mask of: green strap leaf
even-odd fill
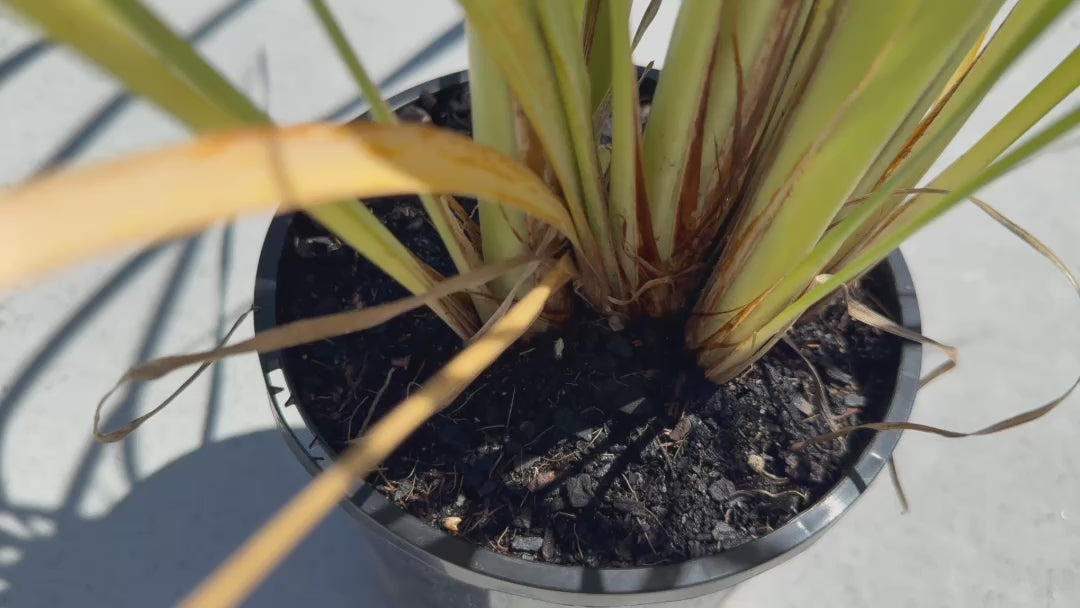
[[[1058,139],[1080,124],[1080,107],[1060,118],[1018,147],[947,194],[934,201],[919,213],[905,218],[888,237],[876,242],[860,254],[848,265],[840,269],[826,281],[796,300],[771,322],[763,327],[761,332],[767,334],[783,323],[796,319],[812,305],[845,283],[852,280],[883,259],[904,240],[941,215],[954,205],[969,197],[979,189],[1012,170],[1045,147]],[[1079,85],[1074,80],[1073,90]],[[1076,71],[1071,76],[1076,79]]]
[[[916,3],[856,3],[848,5],[801,103],[790,109],[794,120],[781,143],[781,153],[770,163],[749,207],[732,236],[733,247],[727,250],[696,310],[731,311],[702,319],[693,329],[696,344],[739,344],[793,300],[832,257],[819,251],[823,234],[879,153],[953,56],[957,42],[952,34],[958,23],[964,29],[981,16],[980,0],[958,0],[946,3],[927,0]],[[818,252],[824,258],[812,272],[803,271]],[[871,204],[868,200],[856,214],[864,218]]]
[[[376,122],[387,124],[397,124],[397,117],[383,98],[377,86],[367,73],[329,9],[323,0],[309,0],[309,3],[330,39],[336,51],[345,64],[361,92],[370,105],[372,115]],[[460,223],[451,213],[448,203],[442,197],[430,194],[420,194],[419,198],[435,229],[456,267],[459,273],[463,273],[480,265],[480,260],[476,249],[467,239]]]
[[[716,45],[724,2],[720,0],[684,0],[678,15],[644,135],[644,160],[645,180],[656,244],[661,259],[670,259],[674,252],[678,203],[692,143],[696,136],[697,116],[701,108],[711,59]]]
[[[472,27],[467,27],[469,62],[470,96],[474,140],[521,161],[518,151],[515,102],[508,85],[500,70],[476,36]],[[482,236],[483,259],[489,263],[511,259],[525,254],[528,248],[529,227],[525,214],[518,210],[505,208],[490,200],[480,199],[479,204],[479,223]],[[517,276],[510,275],[497,278],[492,283],[493,294],[503,299],[510,293],[517,281]],[[477,301],[478,311],[482,318],[488,318],[496,309],[495,303],[484,304]]]
[[[639,198],[645,194],[638,191],[638,171],[641,160],[641,133],[639,113],[638,86],[631,56],[631,47],[628,24],[631,0],[609,0],[602,3],[601,18],[608,24],[610,48],[608,52],[616,69],[611,70],[612,96],[612,136],[609,175],[610,190],[609,205],[615,249],[630,286],[640,285],[638,257],[641,253],[642,237],[639,221]]]
[[[564,104],[560,94],[560,81],[545,43],[536,0],[509,2],[501,0],[460,0],[474,34],[501,70],[522,109],[540,140],[549,162],[560,185],[582,249],[581,263],[583,272],[599,278],[588,283],[605,290],[608,284],[602,264],[601,250],[591,229],[584,201],[584,189]]]

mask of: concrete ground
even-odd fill
[[[307,479],[274,429],[254,356],[218,365],[166,411],[125,443],[101,447],[90,440],[90,417],[96,400],[130,364],[154,356],[208,346],[249,303],[259,246],[268,218],[257,216],[165,247],[104,257],[0,298],[0,606],[155,606],[172,604]],[[843,520],[809,551],[739,587],[724,606],[1071,607],[1080,596],[1080,396],[1042,420],[999,436],[962,440],[905,434],[897,454],[913,509],[903,516],[888,482],[878,482]],[[916,421],[970,430],[1044,402],[1068,386],[1080,370],[1080,303],[1051,265],[971,206],[956,210],[903,246],[919,291],[927,334],[961,348],[961,368],[919,393]],[[125,98],[114,84],[63,50],[54,49],[0,8],[0,184],[11,185],[47,166],[106,158],[185,138],[183,131],[148,105]],[[152,3],[281,122],[353,116],[360,108],[354,89],[302,2],[282,0],[163,0]],[[333,2],[376,78],[388,93],[465,66],[462,14],[451,0],[412,0],[397,2]],[[336,512],[251,601],[253,606],[388,605],[359,532],[343,514]],[[981,194],[1052,247],[1074,271],[1080,271],[1080,208],[1075,201],[1080,152],[1078,132]],[[1080,39],[1080,7],[1074,6],[1046,40],[1010,72],[965,129],[950,156],[970,143]],[[172,389],[168,380],[127,393],[108,415],[111,427],[144,411]],[[662,61],[676,3],[669,1],[638,52],[639,62]]]

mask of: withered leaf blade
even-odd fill
[[[792,449],[799,450],[811,444],[830,440],[858,430],[891,431],[909,430],[934,434],[948,438],[958,438],[991,435],[1035,420],[1049,413],[1072,394],[1080,384],[1080,374],[1063,393],[1040,406],[1023,412],[975,431],[964,433],[912,422],[891,422],[869,423],[842,428],[792,445]],[[1080,296],[1080,281],[1063,261],[1051,250],[1034,236],[999,212],[984,201],[971,197],[972,201],[992,218],[1054,264],[1068,281],[1079,298]]]

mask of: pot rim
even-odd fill
[[[598,605],[626,605],[687,599],[731,587],[801,552],[853,505],[885,466],[899,439],[900,431],[877,432],[833,488],[804,511],[773,532],[722,553],[659,566],[624,568],[592,568],[532,562],[499,554],[436,529],[411,516],[365,483],[342,505],[365,528],[426,565],[466,584],[556,603]],[[337,455],[319,437],[300,408],[290,408],[296,398],[279,352],[260,353],[260,361],[274,417],[290,448],[309,472],[316,474]],[[279,259],[292,219],[292,214],[274,217],[262,246],[255,285],[254,331],[263,331],[277,325],[276,294]],[[911,342],[902,343],[895,387],[883,421],[907,421],[913,406],[921,368],[921,345]],[[896,250],[882,263],[894,286],[900,325],[920,332],[921,319],[913,282],[901,252]],[[388,99],[392,107],[399,107],[426,94],[469,81],[465,71],[430,80]]]

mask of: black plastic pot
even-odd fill
[[[872,437],[835,487],[809,508],[770,534],[723,553],[669,565],[620,569],[594,569],[537,563],[500,555],[430,527],[403,511],[365,484],[342,505],[360,525],[375,552],[388,589],[404,605],[464,606],[539,605],[519,598],[558,605],[607,606],[662,604],[673,607],[698,598],[694,605],[712,605],[738,583],[783,562],[807,548],[853,504],[884,467],[899,438],[899,432],[881,432]],[[294,403],[289,370],[277,352],[260,355],[274,417],[294,453],[313,475],[318,472],[336,456],[318,436]],[[261,331],[278,325],[276,305],[279,261],[292,220],[291,214],[273,220],[262,249],[255,289],[255,330]],[[920,328],[920,314],[912,280],[900,252],[893,252],[877,271],[894,292],[885,304],[897,312],[902,325],[917,332]],[[894,391],[882,419],[889,421],[907,421],[912,408],[920,374],[921,348],[913,342],[902,345]],[[467,82],[467,73],[462,72],[425,83],[389,100],[396,108],[416,100],[422,94]]]

